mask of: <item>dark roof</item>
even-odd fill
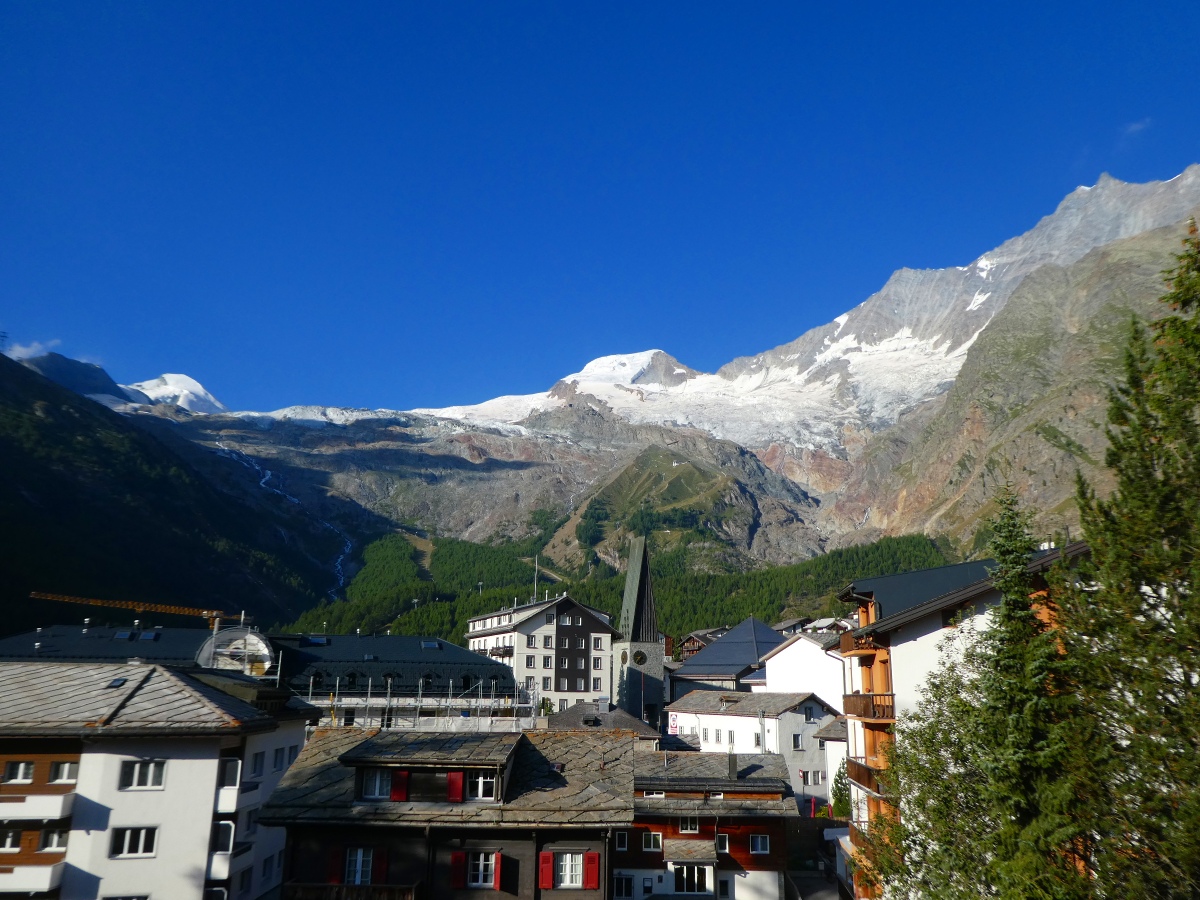
[[[607,824],[630,824],[633,816],[633,777],[634,737],[626,733],[534,732],[512,736],[517,742],[503,803],[458,803],[419,801],[368,804],[356,801],[353,769],[339,761],[376,732],[353,729],[333,729],[316,732],[263,807],[261,821],[267,824],[293,825],[307,823],[368,825],[372,824],[417,827],[427,824],[469,824],[472,828],[554,825],[561,827],[594,827]],[[464,737],[452,733],[441,738]]]
[[[995,565],[993,560],[987,559],[904,573],[854,580],[838,594],[840,600],[853,602],[855,597],[866,597],[874,600],[879,606],[879,618],[890,616],[913,607],[932,598],[988,577],[989,568]]]
[[[633,537],[631,542],[619,629],[623,640],[629,642],[658,643],[659,635],[645,536]]]
[[[607,630],[611,633],[616,633],[616,629],[609,624],[611,617],[606,612],[579,602],[564,592],[558,596],[539,602],[507,609],[503,609],[471,617],[468,622],[481,621],[491,617],[512,616],[512,623],[468,631],[465,636],[469,638],[488,636],[510,632],[531,618],[552,608],[557,613],[561,612],[560,603],[572,604],[589,615],[595,620],[596,630]]]
[[[133,663],[5,662],[0,665],[0,734],[21,736],[62,735],[97,737],[165,735],[203,736],[272,730],[276,724],[272,716],[211,686],[161,666]]]
[[[695,690],[667,706],[668,711],[757,717],[761,712],[764,716],[775,717],[808,703],[815,703],[836,714],[835,709],[813,693],[735,692],[707,690]]]
[[[644,738],[659,738],[659,733],[644,722],[622,709],[606,704],[599,704],[591,702],[577,703],[563,711],[547,717],[547,729],[553,731],[601,731],[631,731]]]
[[[358,744],[340,757],[340,761],[348,765],[395,763],[419,766],[471,765],[496,766],[505,764],[513,752],[521,737],[519,733],[490,734],[484,733],[428,732],[394,731],[388,730],[379,733]]]
[[[844,741],[848,741],[848,731],[847,720],[845,716],[839,716],[813,733],[813,737],[821,740]]]
[[[0,639],[0,660],[83,662],[122,662],[135,658],[175,666],[193,666],[197,652],[213,632],[203,628],[167,627],[135,630],[127,626],[55,626]]]
[[[777,754],[739,754],[735,755],[736,779],[729,778],[729,755],[721,753],[659,751],[651,753],[641,752],[635,758],[634,788],[638,792],[651,791],[701,793],[728,792],[760,795],[746,800],[703,797],[692,799],[676,797],[654,798],[635,796],[636,812],[650,814],[677,814],[681,812],[706,812],[721,815],[796,814],[784,758]],[[769,797],[778,794],[779,800]]]
[[[672,677],[677,678],[700,677],[716,675],[736,676],[758,663],[765,654],[785,641],[784,637],[756,618],[750,617],[732,628],[722,636],[686,660]]]

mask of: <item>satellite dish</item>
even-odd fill
[[[274,654],[270,644],[261,634],[246,627],[234,627],[219,631],[208,638],[197,653],[196,662],[202,668],[239,672],[252,676],[263,676],[270,670],[275,661]]]

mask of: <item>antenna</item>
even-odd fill
[[[535,553],[535,570],[533,588],[533,602],[536,603],[536,597],[538,586],[538,555]]]

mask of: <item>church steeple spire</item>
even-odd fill
[[[645,536],[637,536],[632,539],[619,628],[624,641],[642,643],[658,643],[659,635]]]

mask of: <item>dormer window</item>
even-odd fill
[[[353,690],[357,689],[358,677],[356,673],[349,673],[346,677],[346,690]]]
[[[390,770],[386,768],[368,768],[363,770],[361,795],[364,800],[390,800],[392,775]]]
[[[496,774],[491,772],[476,772],[467,774],[467,796],[469,800],[484,801],[496,799]]]

